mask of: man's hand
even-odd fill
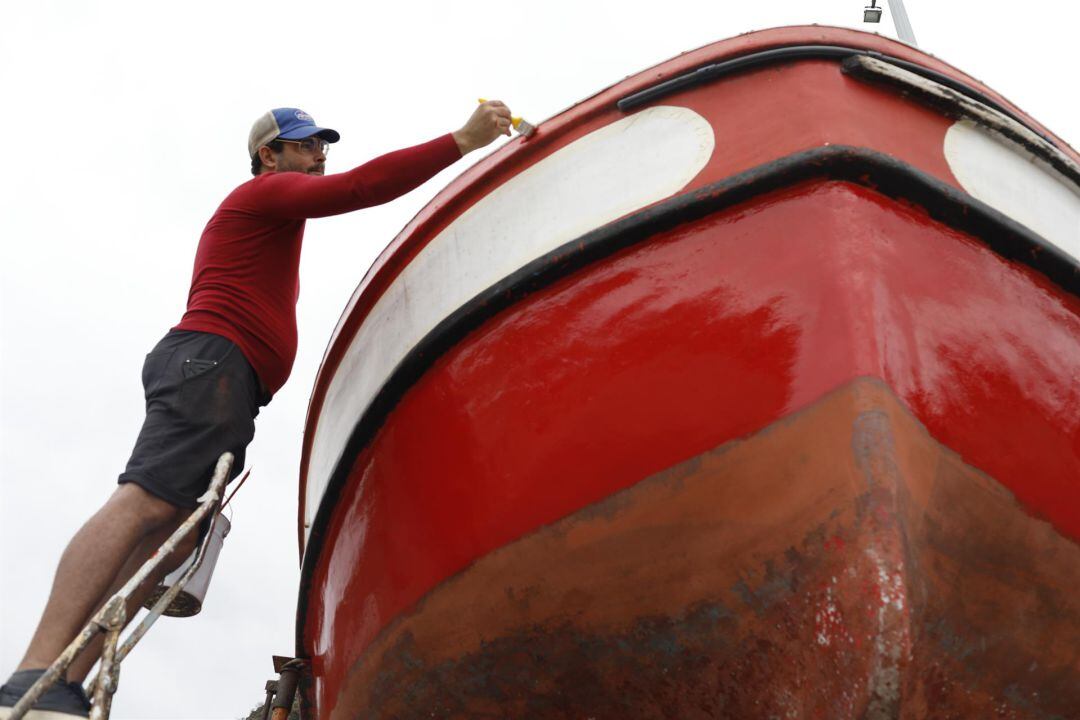
[[[508,107],[500,101],[490,100],[482,103],[478,106],[464,126],[452,135],[463,155],[489,144],[500,135],[510,135],[511,119],[511,113]]]

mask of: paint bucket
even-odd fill
[[[213,534],[207,545],[205,558],[196,572],[163,612],[164,615],[172,617],[191,617],[200,612],[213,572],[225,538],[230,530],[231,524],[225,516],[219,514],[214,525]],[[144,602],[144,607],[151,608],[183,575],[192,564],[198,551],[197,548],[185,561],[182,565],[168,575],[154,590]]]

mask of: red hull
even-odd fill
[[[1080,576],[1080,301],[1031,267],[1004,258],[981,238],[932,218],[922,208],[855,183],[818,178],[794,183],[656,233],[523,296],[453,344],[412,380],[355,455],[306,559],[297,651],[313,660],[308,700],[319,717],[566,717],[765,717],[972,717],[1007,709],[1015,718],[1067,716],[1079,705],[1080,607],[1073,593]],[[665,100],[695,110],[725,139],[686,191],[807,148],[839,143],[873,148],[959,188],[940,149],[951,119],[843,75],[833,62],[812,60],[745,73]],[[345,341],[380,294],[430,237],[498,181],[609,121],[605,93],[574,110],[575,122],[517,163],[492,164],[452,187],[448,201],[424,213],[370,278],[329,352],[312,404],[314,420]],[[796,29],[740,38],[671,62],[651,77],[796,36],[869,45],[931,62],[913,51],[846,31]],[[875,134],[879,119],[892,117],[905,131]]]

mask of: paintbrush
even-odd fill
[[[517,116],[511,116],[511,126],[521,135],[527,138],[534,134],[536,130],[536,126],[528,122],[521,117]],[[483,98],[479,98],[478,102],[482,104],[488,101]]]

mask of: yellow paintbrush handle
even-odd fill
[[[511,121],[513,127],[517,128],[522,121],[522,117],[512,116]],[[484,98],[478,98],[478,103],[482,104],[488,101]]]

